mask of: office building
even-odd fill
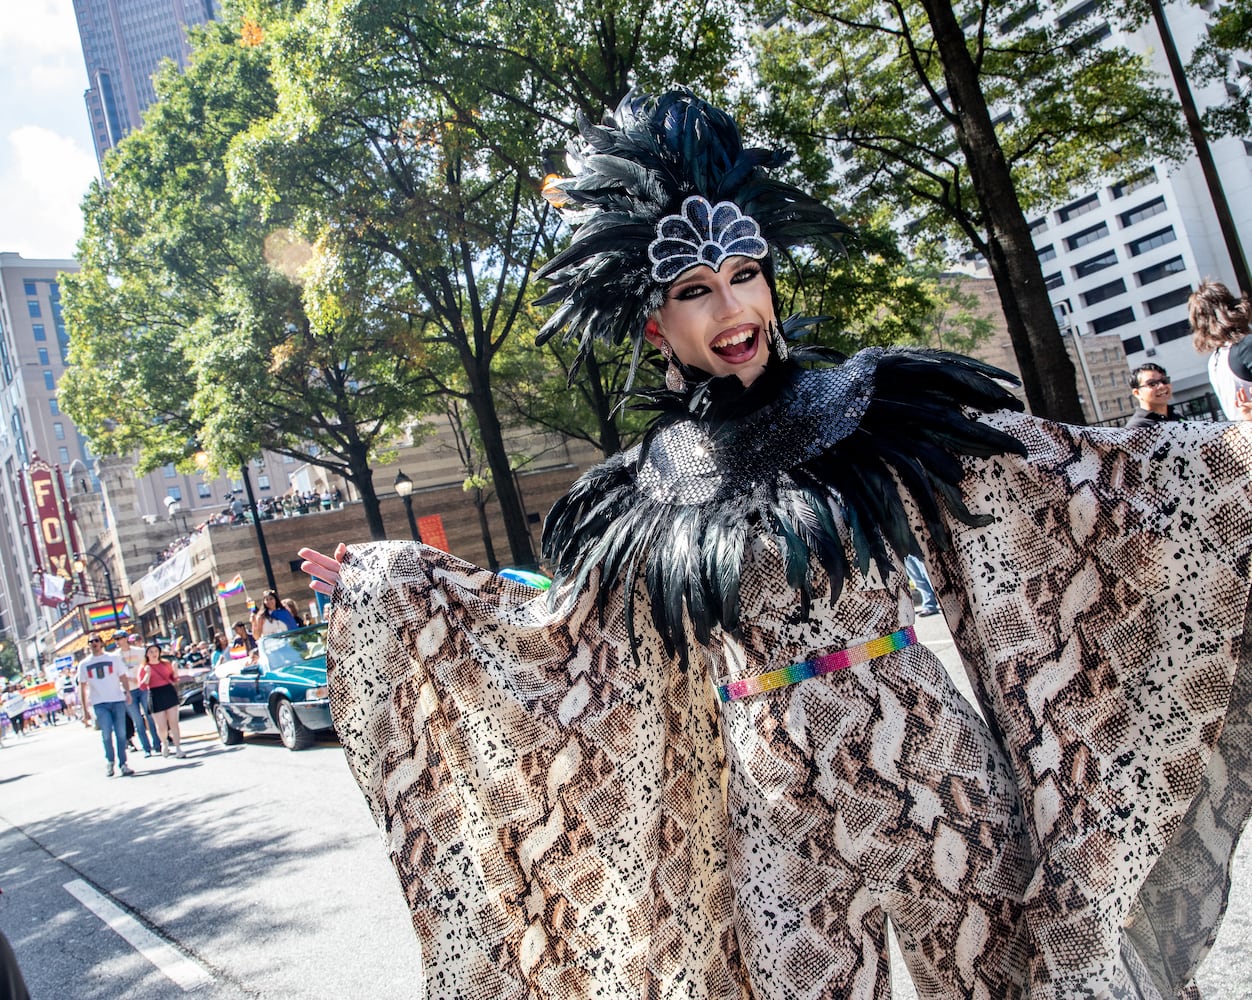
[[[1179,165],[1156,163],[1126,176],[1112,178],[1031,221],[1033,239],[1063,332],[1077,338],[1114,334],[1121,340],[1127,372],[1148,360],[1162,365],[1173,377],[1176,401],[1197,414],[1209,408],[1206,358],[1193,350],[1187,313],[1188,294],[1206,277],[1236,284],[1215,211],[1195,154]],[[1252,233],[1252,141],[1228,137],[1210,145],[1238,233]],[[1173,2],[1165,9],[1184,64],[1202,35],[1207,15],[1203,7]],[[1151,23],[1136,33],[1122,34],[1109,25],[1102,38],[1146,55],[1166,83],[1169,77],[1159,37]],[[1192,80],[1192,91],[1201,109],[1226,99],[1223,83],[1200,86]],[[1243,253],[1252,258],[1252,241],[1245,236]]]
[[[165,58],[185,67],[190,52],[186,28],[214,19],[220,10],[217,0],[73,0],[89,84],[85,97],[97,159],[103,161],[104,153],[141,124],[142,113],[155,99],[152,77]]]

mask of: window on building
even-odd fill
[[[164,466],[162,470],[164,478],[176,478],[178,474],[174,464],[171,463]]]
[[[70,459],[68,447],[62,446],[58,448],[58,457],[59,461],[62,466],[68,466]]]
[[[1134,321],[1135,316],[1132,307],[1126,307],[1091,321],[1091,331],[1097,334],[1104,333]]]
[[[295,457],[289,454],[285,454],[282,458],[283,464],[295,464]]]
[[[257,480],[258,488],[261,490],[268,490],[271,488],[270,483],[270,477],[266,474],[259,474]]]
[[[1068,47],[1069,51],[1076,56],[1093,48],[1112,36],[1112,28],[1106,21],[1079,38]]]
[[[1171,225],[1127,244],[1128,253],[1132,256],[1137,256],[1163,245],[1175,241],[1177,237]]]
[[[1145,300],[1144,305],[1149,315],[1155,314],[1186,303],[1190,296],[1191,290],[1189,286],[1182,286],[1164,294]]]
[[[1056,255],[1055,247],[1052,244],[1037,250],[1037,258],[1042,263],[1055,259]]]
[[[1122,344],[1124,353],[1128,356],[1143,351],[1143,342],[1141,336],[1134,336],[1123,341]]]
[[[52,370],[44,370],[42,374],[46,390],[54,391],[56,387],[55,379]]]
[[[64,424],[61,422],[54,422],[53,426],[54,432],[54,436],[56,440],[65,440],[65,433]]]
[[[50,364],[50,359],[48,350],[45,348],[38,348],[38,362],[42,365],[46,365]]]
[[[1119,215],[1119,220],[1122,227],[1126,228],[1166,211],[1165,201],[1163,197],[1158,197]]]
[[[1032,236],[1037,235],[1048,228],[1048,223],[1044,216],[1029,223],[1029,231]]]
[[[37,296],[38,292],[35,282],[31,281],[26,281],[24,284],[24,294],[29,297],[33,297]]]
[[[1075,278],[1083,278],[1111,266],[1115,265],[1118,261],[1116,250],[1109,250],[1096,256],[1081,262],[1074,266],[1073,270]]]
[[[1135,277],[1138,284],[1142,286],[1156,281],[1168,276],[1186,270],[1182,256],[1177,256],[1168,260],[1136,272]]]
[[[1045,287],[1049,290],[1053,290],[1064,284],[1063,276],[1060,272],[1056,272],[1045,277]]]
[[[46,330],[44,324],[32,324],[32,329],[33,339],[36,341],[46,341],[47,339]]]
[[[1067,248],[1072,251],[1108,236],[1109,230],[1107,223],[1101,222],[1069,237],[1065,241]]]
[[[999,33],[1004,34],[1009,34],[1033,17],[1039,15],[1039,9],[1036,3],[1027,3],[1011,13],[1005,18],[999,22]]]
[[[187,602],[192,610],[196,611],[211,607],[216,608],[217,600],[216,591],[212,581],[203,581],[194,585],[187,590]]]
[[[1153,337],[1158,344],[1162,344],[1189,336],[1192,332],[1189,320],[1183,319],[1151,331]]]
[[[1061,30],[1067,30],[1095,11],[1098,6],[1098,0],[1086,0],[1088,1],[1068,11],[1058,19],[1058,24]]]
[[[1112,199],[1118,199],[1157,181],[1156,167],[1150,166],[1148,168],[1111,187],[1110,192]]]
[[[36,300],[28,300],[27,302],[29,318],[39,318],[42,316],[40,303]]]
[[[57,398],[50,398],[48,402],[51,415],[56,416],[60,414],[59,404]]]
[[[167,497],[177,501],[181,502],[182,498],[182,492],[180,486],[168,486],[166,492]]]
[[[1099,207],[1099,199],[1097,194],[1093,193],[1085,197],[1072,202],[1057,211],[1059,221],[1063,223],[1094,210]]]
[[[1094,288],[1084,293],[1080,296],[1085,306],[1091,306],[1126,292],[1126,287],[1124,279],[1119,278]]]
[[[197,484],[197,494],[199,498],[208,499],[212,497],[212,489],[209,483],[200,482],[202,483]]]

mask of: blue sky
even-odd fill
[[[82,229],[80,203],[92,179],[98,176],[83,97],[87,81],[71,0],[0,0],[0,251],[15,251],[28,258],[72,258]]]

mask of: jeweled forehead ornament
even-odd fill
[[[666,216],[657,223],[657,238],[648,246],[648,257],[652,261],[651,276],[658,284],[666,285],[692,267],[703,264],[717,271],[724,260],[732,256],[742,256],[757,259],[765,258],[769,251],[756,220],[742,213],[736,203],[725,201],[713,205],[702,196],[694,195],[685,198],[679,213]]]

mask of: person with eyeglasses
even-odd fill
[[[106,776],[113,776],[115,772],[115,759],[122,776],[133,775],[133,770],[127,765],[126,732],[127,706],[130,700],[130,685],[125,666],[120,656],[105,651],[102,637],[92,635],[88,640],[89,654],[78,666],[79,687],[82,693],[83,726],[90,726],[93,711],[98,722],[106,759]]]
[[[1171,408],[1172,390],[1170,377],[1164,368],[1154,363],[1146,363],[1131,371],[1131,391],[1140,406],[1125,424],[1128,429],[1154,425],[1159,422],[1180,420]]]

